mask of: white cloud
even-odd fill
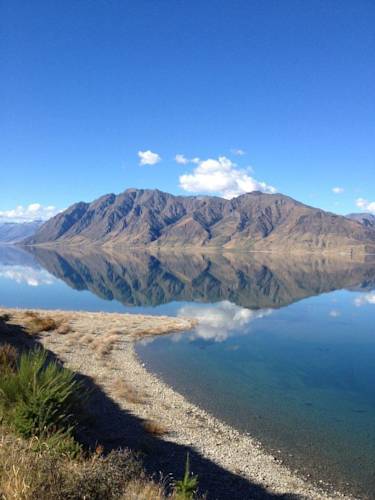
[[[216,193],[228,199],[232,198],[244,193],[255,191],[261,191],[269,193],[275,193],[277,189],[263,182],[259,182],[249,175],[248,170],[238,168],[237,165],[225,156],[222,156],[217,159],[200,160],[197,167],[190,173],[179,176],[180,186],[183,190],[196,193]]]
[[[180,308],[178,312],[178,316],[192,318],[198,320],[198,325],[192,333],[191,338],[200,338],[217,342],[221,342],[232,336],[242,333],[249,333],[245,328],[253,321],[268,315],[272,312],[270,309],[258,310],[255,311],[240,307],[228,301],[223,301],[215,305],[205,306],[198,306],[190,305]]]
[[[175,159],[176,163],[183,165],[185,165],[189,163],[189,159],[188,159],[182,154],[176,154]]]
[[[139,163],[141,165],[154,165],[160,162],[162,160],[161,159],[160,155],[149,150],[145,150],[147,151],[138,151],[138,156],[140,160]]]
[[[358,307],[368,304],[370,304],[375,305],[375,292],[372,292],[365,294],[358,297],[354,300],[354,304]]]
[[[191,158],[187,158],[182,154],[176,154],[175,159],[176,163],[183,165],[186,165],[190,163],[197,164],[201,161],[200,160],[198,157]]]
[[[356,204],[358,208],[367,212],[374,213],[375,215],[375,202],[370,202],[362,198],[358,198],[356,201]]]
[[[232,154],[236,155],[237,156],[242,156],[246,155],[246,151],[242,149],[238,148],[235,148],[231,150]]]
[[[28,222],[36,220],[46,220],[52,217],[61,211],[54,206],[43,206],[38,203],[33,203],[27,206],[18,205],[16,208],[10,210],[0,211],[0,221],[11,222]]]
[[[344,192],[344,188],[342,187],[337,186],[332,188],[332,192],[335,194],[342,194]]]

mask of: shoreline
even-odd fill
[[[157,422],[164,431],[161,440],[192,448],[200,455],[235,475],[239,476],[264,489],[270,495],[295,495],[307,499],[329,499],[350,498],[339,492],[329,493],[292,472],[281,460],[266,452],[260,443],[248,435],[238,431],[189,401],[148,370],[135,353],[135,343],[145,337],[191,330],[196,322],[187,318],[177,318],[162,316],[150,316],[135,314],[58,311],[32,309],[38,316],[55,318],[60,324],[56,330],[40,333],[39,340],[45,348],[53,352],[70,368],[90,377],[124,410],[143,420]],[[0,315],[9,314],[12,322],[24,325],[26,320],[25,312],[30,310],[0,308]]]

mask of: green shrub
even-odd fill
[[[4,371],[0,379],[0,415],[2,422],[12,428],[20,435],[27,438],[35,436],[40,437],[47,437],[58,431],[60,438],[71,436],[80,419],[82,396],[86,391],[81,383],[77,381],[73,373],[54,362],[48,361],[46,353],[40,349],[20,356],[15,370]]]
[[[184,476],[182,480],[176,481],[175,486],[176,499],[181,500],[191,500],[193,499],[198,487],[198,477],[191,474],[190,469],[190,465],[189,454],[187,454]]]

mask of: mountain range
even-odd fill
[[[283,252],[294,253],[312,252],[375,253],[375,229],[368,224],[308,206],[282,194],[248,193],[229,200],[213,196],[175,196],[158,190],[129,189],[119,195],[108,194],[90,203],[78,202],[44,223],[34,235],[24,240],[25,245],[70,246],[92,245],[127,249],[133,247],[164,248],[188,248]]]
[[[5,244],[12,244],[17,243],[33,235],[39,228],[44,222],[37,220],[36,221],[19,223],[15,222],[0,222],[0,243]]]

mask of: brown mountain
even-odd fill
[[[355,251],[375,253],[375,232],[355,221],[308,206],[281,194],[247,193],[231,200],[207,196],[176,196],[156,190],[128,189],[123,193],[106,195],[90,203],[77,203],[48,221],[31,237],[24,241],[28,245],[99,245],[124,248],[144,246],[150,247],[203,248],[216,248],[247,251],[301,252],[351,252]]]

